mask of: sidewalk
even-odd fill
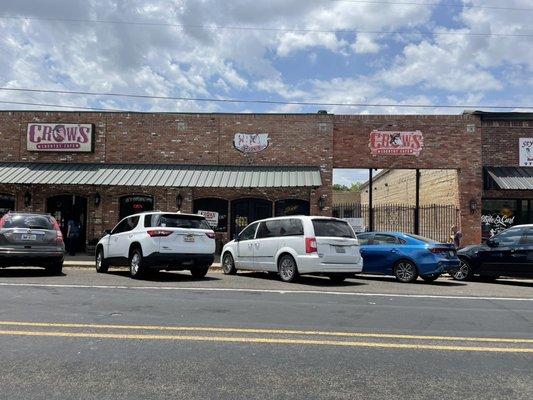
[[[67,254],[65,256],[65,260],[63,265],[66,267],[89,268],[95,268],[95,257],[91,255],[84,253],[79,253],[74,256],[71,256]],[[215,255],[215,260],[211,268],[220,268],[220,255]]]

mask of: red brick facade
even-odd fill
[[[192,211],[194,199],[212,197],[230,200],[249,197],[263,198],[272,201],[293,198],[310,201],[311,214],[331,215],[331,189],[333,168],[389,168],[456,169],[458,173],[459,196],[457,200],[465,243],[477,243],[481,237],[479,209],[472,213],[469,205],[472,200],[480,206],[483,190],[482,165],[518,165],[517,138],[530,136],[532,122],[526,127],[482,126],[480,115],[468,114],[453,116],[359,116],[298,114],[294,115],[262,114],[188,114],[65,112],[0,112],[0,160],[4,162],[57,162],[221,165],[315,166],[320,168],[323,186],[319,188],[267,189],[216,189],[113,187],[43,186],[28,187],[0,184],[0,193],[16,194],[16,208],[24,209],[23,193],[29,191],[32,195],[30,210],[45,211],[47,197],[60,194],[73,194],[88,197],[87,238],[95,237],[105,228],[110,228],[117,222],[120,196],[134,194],[148,194],[154,197],[155,209],[175,210],[177,193],[183,197],[182,211]],[[33,122],[52,123],[91,123],[95,129],[93,153],[53,153],[31,152],[26,150],[26,125]],[[420,130],[424,138],[424,146],[419,156],[405,155],[370,155],[369,134],[374,129],[389,131],[407,131]],[[233,140],[235,133],[269,133],[269,147],[258,154],[245,155],[234,148]],[[321,212],[316,205],[321,195],[326,195],[326,206]],[[97,208],[91,199],[96,192],[101,195],[101,203]],[[227,240],[229,233],[220,233],[221,240]]]

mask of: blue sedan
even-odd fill
[[[455,272],[460,264],[454,244],[444,244],[417,235],[398,232],[366,232],[358,235],[363,263],[363,273],[374,274],[394,275],[399,282],[414,282],[419,276],[426,281],[434,281],[442,274]]]

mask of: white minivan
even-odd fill
[[[266,219],[254,222],[241,231],[237,237],[222,248],[222,269],[225,274],[235,274],[238,269],[264,271],[278,274],[284,282],[294,282],[300,274],[316,274],[329,276],[332,280],[340,282],[349,276],[362,271],[363,261],[360,254],[358,240],[351,226],[344,220],[328,217],[302,216],[289,216]]]

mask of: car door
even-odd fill
[[[132,216],[124,219],[117,227],[118,228],[116,232],[111,234],[110,245],[109,244],[110,250],[109,251],[110,257],[115,258],[119,258],[124,260],[129,257],[129,251],[131,240],[131,238],[133,235],[131,231],[136,227],[139,220],[139,216]]]
[[[478,253],[480,261],[480,266],[477,272],[481,274],[492,275],[513,275],[525,258],[525,252],[519,251],[520,245],[525,232],[525,228],[519,227],[515,227],[506,230],[492,238],[488,243],[489,245]]]
[[[511,255],[514,256],[514,261],[513,265],[509,267],[508,274],[513,276],[520,277],[529,277],[533,276],[533,228],[527,228],[520,242],[514,251],[514,254]]]
[[[235,264],[237,268],[253,269],[254,255],[254,244],[255,236],[259,223],[255,222],[248,226],[238,235],[237,240],[236,248],[237,256],[235,260]]]
[[[368,245],[364,246],[363,259],[363,271],[369,273],[386,274],[392,272],[392,265],[398,256],[400,243],[398,239],[394,235],[377,233],[373,237],[371,242]]]
[[[266,271],[276,271],[277,269],[275,263],[275,257],[279,248],[281,223],[281,220],[267,220],[260,223],[257,230],[256,238],[254,242],[254,261],[253,268],[257,270]]]

